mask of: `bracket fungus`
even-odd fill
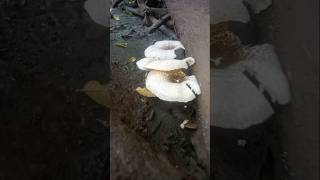
[[[144,70],[151,70],[166,71],[170,71],[178,69],[187,69],[192,65],[195,63],[195,59],[191,57],[189,57],[182,60],[170,59],[165,59],[161,60],[157,58],[144,58],[137,62],[137,65],[139,69]]]
[[[162,100],[174,102],[183,102],[185,103],[194,100],[196,96],[201,94],[199,83],[194,75],[187,76],[181,69],[187,69],[195,63],[195,59],[191,57],[188,57],[181,60],[175,59],[177,56],[174,50],[181,49],[185,50],[183,46],[180,41],[170,41],[166,40],[164,41],[159,41],[154,44],[150,46],[145,50],[145,54],[147,57],[140,60],[136,62],[138,68],[145,71],[151,71],[147,74],[146,81],[146,87],[151,93],[157,97]]]
[[[147,57],[165,59],[181,59],[182,56],[184,56],[184,52],[185,48],[180,41],[162,40],[164,41],[159,41],[150,46],[145,49],[144,54]]]
[[[166,77],[166,72],[158,71],[150,71],[146,79],[146,88],[151,91],[154,95],[161,99],[166,101],[179,102],[187,102],[191,101],[196,98],[196,96],[200,94],[201,92],[196,78],[194,75],[190,76],[186,76],[184,80],[183,81],[178,83],[170,81],[170,80],[167,75]]]

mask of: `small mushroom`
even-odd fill
[[[180,41],[164,40],[163,41],[159,41],[155,43],[155,44],[148,47],[144,52],[145,56],[148,57],[155,57],[161,59],[175,59],[179,56],[177,52],[181,51],[182,50],[184,51],[185,49],[181,42]]]

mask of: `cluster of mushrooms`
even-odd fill
[[[184,58],[184,54],[185,48],[180,41],[165,40],[161,41],[158,41],[152,45],[145,49],[144,54],[146,57],[136,62],[138,68],[144,71],[148,72],[146,76],[145,84],[146,88],[153,96],[157,97],[162,100],[166,101],[175,102],[181,102],[185,103],[194,100],[197,96],[201,94],[199,83],[194,75],[189,75],[183,71],[190,69],[189,68],[195,63],[195,59],[191,57]]]

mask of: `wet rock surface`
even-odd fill
[[[108,38],[106,29],[92,21],[84,8],[84,1],[71,1],[67,0],[55,1],[14,1],[0,1],[0,90],[1,94],[0,103],[0,144],[1,148],[0,161],[0,179],[104,179],[108,172],[108,129],[100,123],[108,117],[107,111],[102,107],[96,104],[84,94],[75,91],[83,86],[85,82],[94,79],[105,83],[109,78],[105,61]]]

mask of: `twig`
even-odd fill
[[[160,18],[160,17],[165,15],[168,14],[168,9],[166,8],[154,8],[148,7],[146,10],[148,11],[155,16],[155,17]]]
[[[143,13],[137,9],[130,7],[126,7],[126,10],[131,13],[137,16],[139,16],[143,18],[144,17],[144,13]]]
[[[177,39],[176,33],[171,29],[166,26],[160,26],[158,29],[167,36],[172,39]],[[151,16],[150,19],[153,23],[155,23],[159,20]],[[168,21],[169,22],[171,19]]]
[[[140,9],[141,8],[143,10],[147,8],[147,6],[144,0],[137,0],[137,3]]]
[[[155,30],[165,23],[170,19],[170,15],[168,14],[165,15],[158,20],[157,22],[153,23],[153,25],[149,28],[147,32],[150,33],[154,32]]]

